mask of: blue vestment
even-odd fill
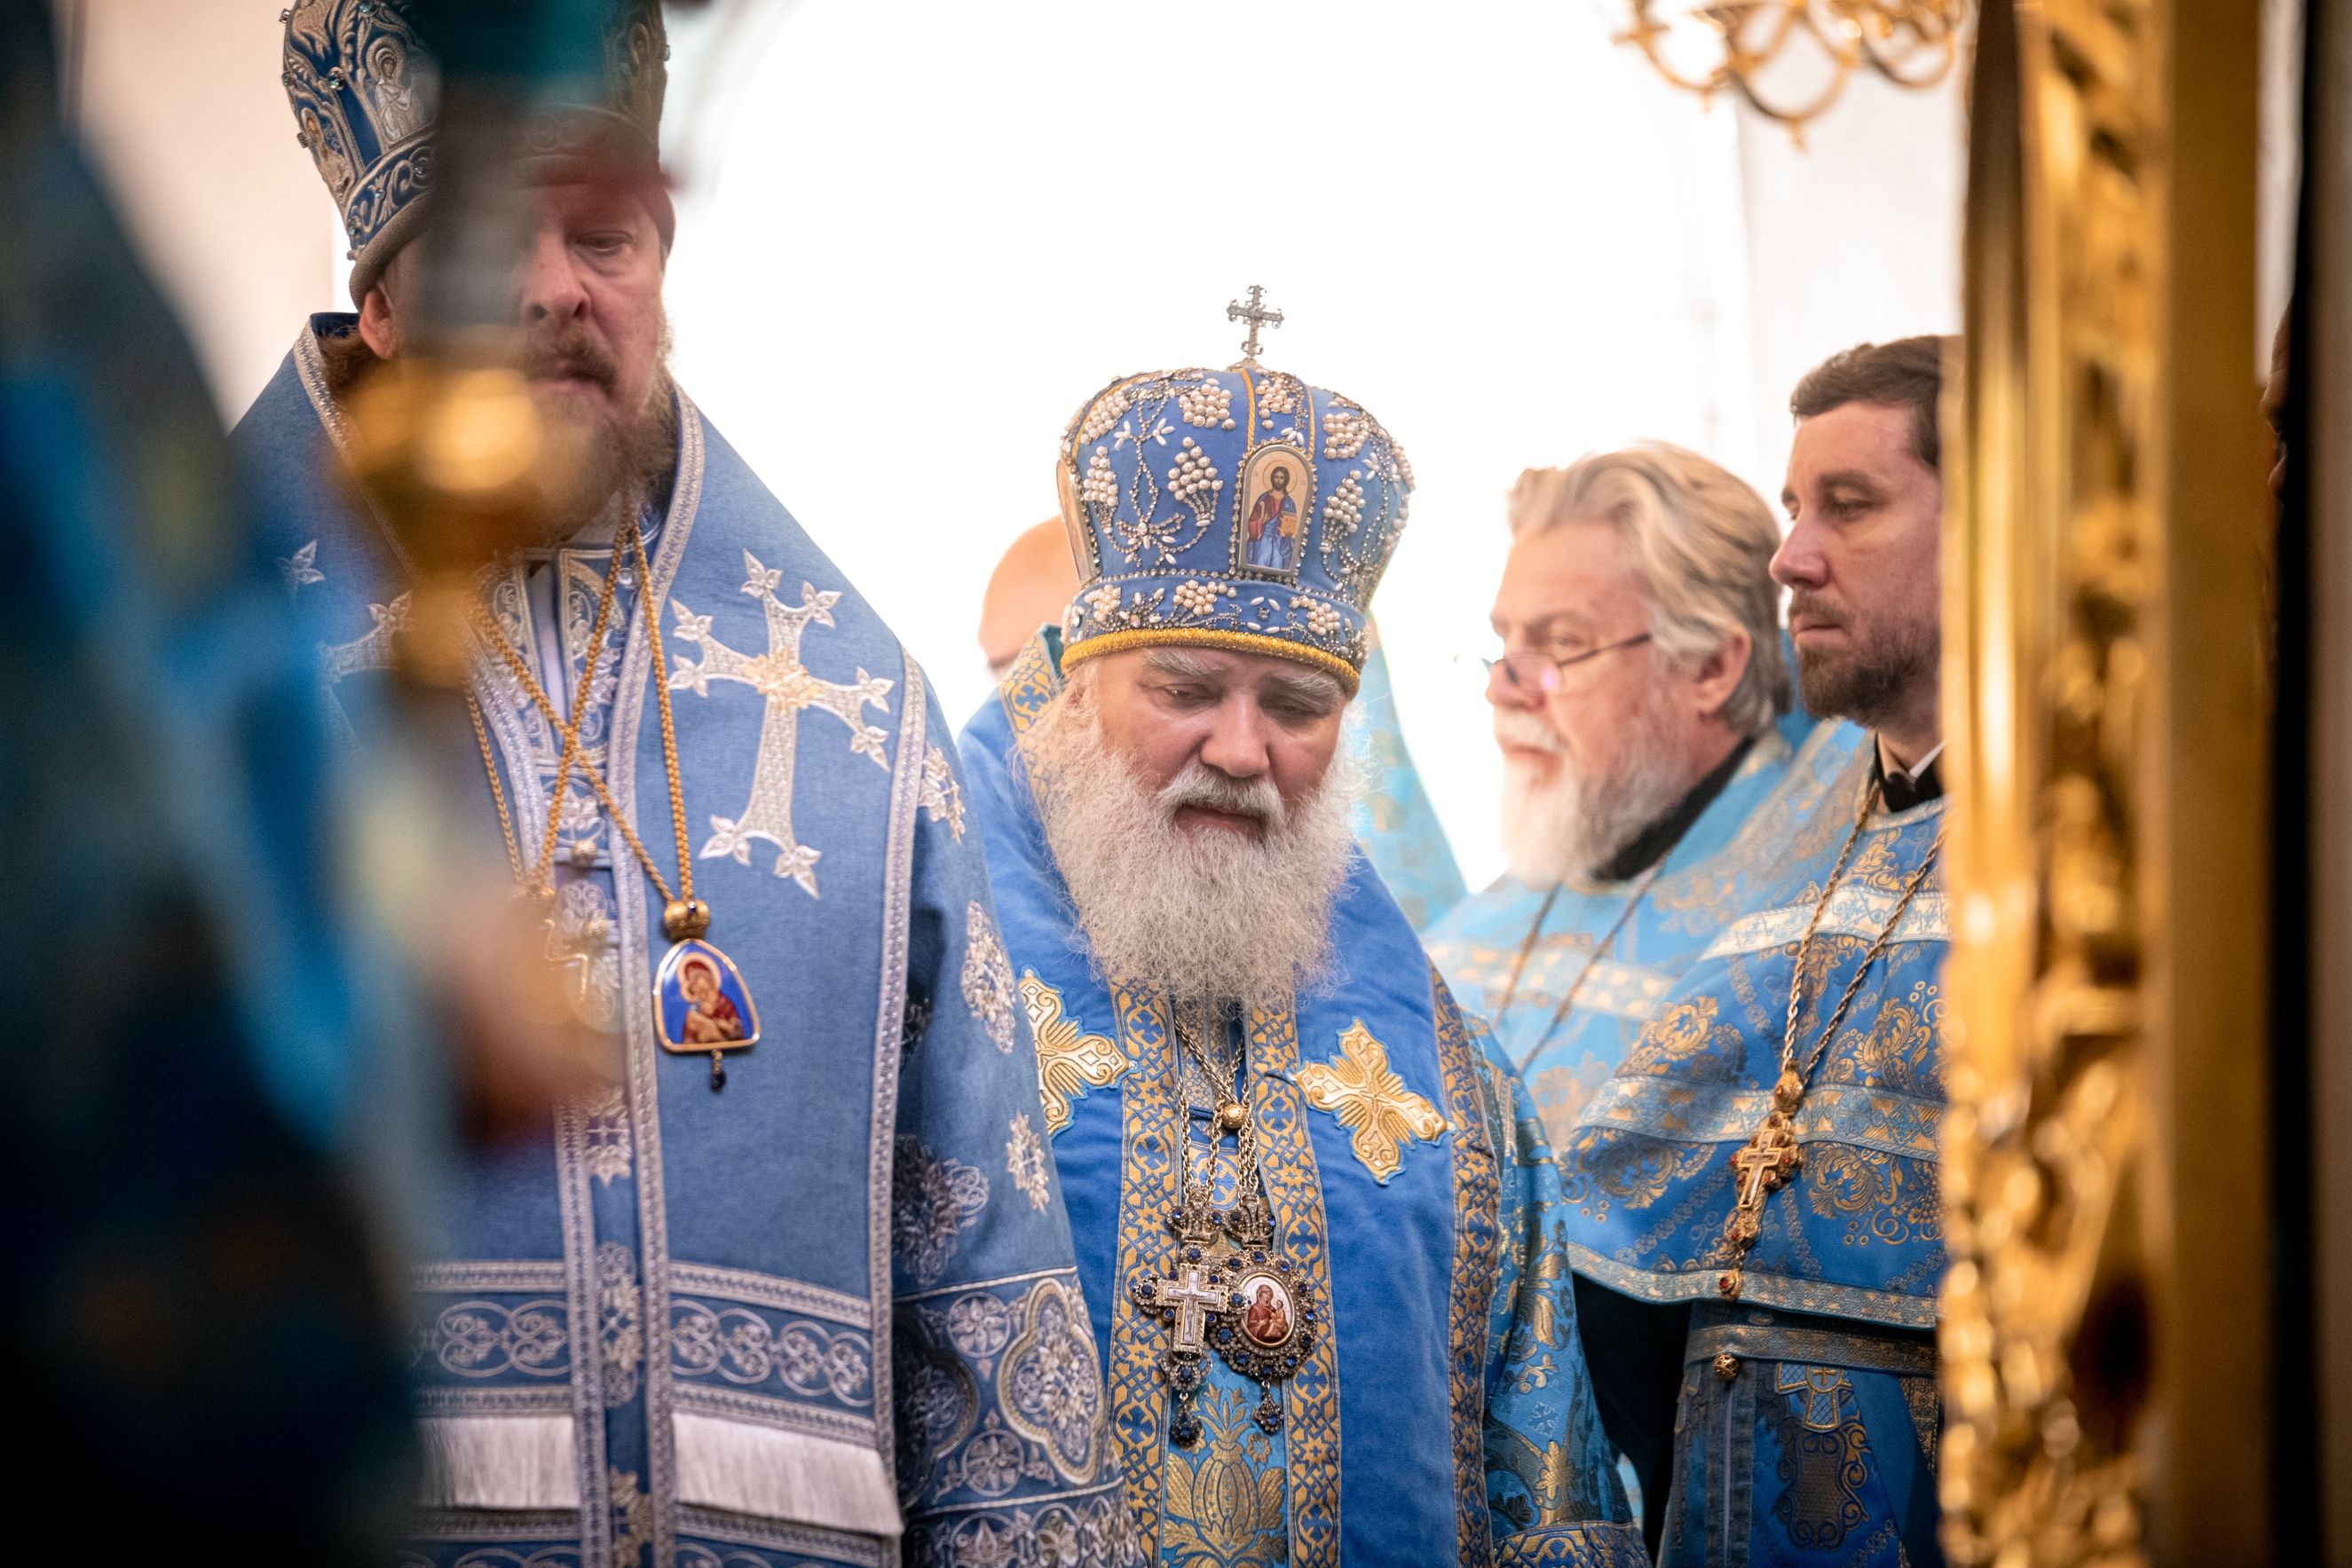
[[[1718,858],[1689,907],[1720,928],[1655,1010],[1560,1147],[1574,1270],[1640,1301],[1693,1304],[1675,1429],[1673,1494],[1661,1558],[1665,1564],[1921,1564],[1937,1562],[1933,1469],[1938,1419],[1931,1334],[1945,1259],[1937,1160],[1945,1092],[1939,980],[1948,925],[1939,860],[1860,983],[1793,1118],[1802,1166],[1768,1199],[1736,1301],[1718,1299],[1736,1176],[1731,1159],[1762,1124],[1779,1071],[1794,958],[1866,793],[1874,788],[1874,748],[1848,727],[1822,726],[1800,751],[1781,789],[1773,831],[1742,838]],[[1802,1062],[1897,906],[1907,881],[1937,851],[1945,809],[1940,798],[1892,815],[1874,810],[1820,918],[1796,1030]]]
[[[962,737],[976,821],[984,836],[1021,991],[1039,1039],[1040,1078],[1098,1344],[1104,1346],[1115,1442],[1147,1552],[1166,1564],[1637,1564],[1644,1560],[1591,1402],[1557,1213],[1557,1176],[1523,1085],[1459,1011],[1379,879],[1359,854],[1332,915],[1343,977],[1287,1009],[1254,1009],[1246,1019],[1247,1088],[1277,1240],[1329,1328],[1277,1392],[1282,1419],[1271,1433],[1251,1419],[1261,1389],[1213,1356],[1198,1405],[1202,1438],[1189,1449],[1169,1441],[1169,1392],[1157,1369],[1171,1331],[1129,1287],[1170,1260],[1181,1171],[1175,1150],[1204,1145],[1178,1077],[1165,998],[1103,982],[1074,943],[1069,894],[1047,848],[1018,737],[1062,687],[1056,632],[1033,640]]]
[[[380,958],[333,877],[342,784],[312,705],[309,638],[286,600],[187,340],[143,269],[57,104],[46,5],[0,3],[0,901],[17,913],[0,951],[0,1177],[12,1196],[7,1268],[0,1278],[0,1371],[28,1439],[11,1466],[26,1554],[135,1555],[138,1542],[212,1542],[252,1568],[377,1563],[389,1542],[383,1517],[414,1484],[402,1411],[401,1337],[373,1267],[415,1166],[383,1133],[438,1101],[401,1069],[404,1035],[373,1002]]]
[[[948,733],[919,666],[682,393],[676,479],[666,515],[646,518],[652,582],[625,574],[604,664],[582,716],[583,747],[674,888],[679,879],[644,603],[661,612],[697,892],[715,911],[710,937],[739,967],[761,1032],[714,1092],[709,1057],[659,1049],[650,988],[663,949],[661,898],[576,772],[567,800],[551,800],[560,737],[488,647],[478,650],[475,684],[526,862],[536,862],[547,814],[559,811],[554,946],[570,959],[583,1004],[620,1035],[623,1079],[600,1098],[562,1111],[552,1138],[471,1159],[453,1178],[431,1258],[416,1269],[415,1386],[430,1467],[412,1561],[742,1565],[965,1561],[1009,1539],[1051,1546],[1057,1563],[1124,1563],[1132,1552],[1094,1345],[1045,1136],[1034,1061]],[[340,422],[316,334],[352,329],[320,317],[240,426],[239,440],[288,510],[311,519],[288,545],[290,578],[343,639],[322,650],[330,702],[381,680],[405,601],[387,534],[332,498]],[[492,621],[551,689],[574,690],[612,545],[609,528],[484,571]],[[492,793],[476,760],[473,810],[495,822]]]
[[[1462,900],[1424,933],[1430,955],[1465,1005],[1486,1018],[1506,1052],[1526,1078],[1554,1148],[1564,1146],[1590,1099],[1613,1072],[1665,995],[1725,924],[1717,892],[1725,867],[1787,831],[1790,761],[1815,725],[1794,713],[1757,737],[1721,789],[1666,853],[1654,883],[1646,872],[1628,881],[1570,880],[1552,889],[1538,889],[1507,873],[1481,893]],[[1862,735],[1851,726],[1830,726],[1840,734],[1827,744],[1851,750]]]
[[[1391,682],[1382,649],[1375,643],[1368,653],[1357,696],[1347,710],[1347,744],[1360,747],[1370,773],[1369,787],[1353,822],[1359,842],[1410,923],[1419,931],[1463,898],[1465,884],[1444,831],[1421,780],[1403,737]]]

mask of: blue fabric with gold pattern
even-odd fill
[[[1357,839],[1409,922],[1419,931],[1461,900],[1466,889],[1449,843],[1405,743],[1384,653],[1375,640],[1364,665],[1358,695],[1346,712],[1347,744],[1360,747],[1369,768],[1370,784],[1353,819]]]
[[[1169,1392],[1158,1371],[1171,1326],[1136,1302],[1127,1285],[1171,1258],[1183,1146],[1200,1160],[1163,998],[1105,984],[1070,941],[1069,894],[1048,852],[1019,739],[1063,684],[1059,634],[1050,629],[1033,641],[962,737],[974,820],[985,842],[1022,999],[1038,1041],[1039,1082],[1108,1379],[1114,1440],[1148,1556],[1171,1564],[1520,1563],[1638,1564],[1645,1559],[1602,1437],[1579,1343],[1553,1166],[1524,1088],[1453,1001],[1380,879],[1359,855],[1332,916],[1343,977],[1287,1009],[1252,1011],[1246,1024],[1247,1089],[1277,1244],[1329,1327],[1292,1375],[1274,1386],[1282,1416],[1274,1432],[1250,1418],[1261,1390],[1213,1355],[1198,1406],[1203,1437],[1188,1449],[1168,1440]]]
[[[1941,1563],[1935,1469],[1940,1413],[1935,1350],[1931,1335],[1765,1308],[1705,1302],[1694,1311],[1679,1392],[1673,1478],[1660,1561],[1675,1568],[1790,1563],[1812,1568],[1931,1568]]]
[[[661,609],[698,892],[759,1008],[761,1040],[730,1058],[724,1092],[713,1092],[709,1058],[659,1048],[650,999],[664,903],[575,771],[564,800],[552,800],[560,738],[483,637],[473,679],[527,864],[555,812],[559,888],[550,945],[571,961],[582,1007],[616,1032],[625,1076],[605,1096],[562,1111],[551,1138],[470,1159],[454,1178],[429,1260],[417,1269],[415,1391],[432,1467],[412,1563],[514,1559],[736,1565],[961,1562],[989,1542],[1052,1541],[1061,1563],[1120,1563],[1133,1555],[1094,1344],[1045,1135],[1034,1062],[946,726],[920,668],[682,393],[677,476],[666,515],[646,517],[652,583],[628,574],[581,728],[585,749],[674,887],[678,881],[646,608]],[[372,732],[353,696],[383,683],[407,601],[389,534],[341,505],[334,474],[342,425],[320,343],[352,318],[319,317],[241,425],[237,441],[280,513],[309,520],[278,546],[289,584],[341,639],[321,649],[325,703],[362,751]],[[483,594],[494,623],[551,692],[576,690],[611,547],[610,524],[486,570]],[[474,773],[472,814],[489,832],[499,818],[470,735],[450,766]]]
[[[1728,905],[1724,869],[1779,840],[1789,831],[1789,765],[1816,723],[1797,712],[1757,737],[1731,777],[1670,851],[1654,883],[1570,880],[1553,890],[1533,887],[1507,873],[1450,909],[1424,932],[1429,953],[1465,1006],[1482,1014],[1528,1082],[1554,1147],[1565,1145],[1586,1105],[1615,1071],[1678,979],[1738,911]],[[1852,747],[1863,737],[1852,726],[1835,726],[1841,736],[1826,744]],[[1573,992],[1568,1014],[1559,1010]],[[1628,915],[1627,900],[1642,900]]]
[[[1361,405],[1247,359],[1223,371],[1187,369],[1122,377],[1085,402],[1063,436],[1057,476],[1082,583],[1062,622],[1068,663],[1126,647],[1174,641],[1281,654],[1328,669],[1354,691],[1368,653],[1367,608],[1405,524],[1412,472],[1401,446]]]
[[[1690,1346],[1712,1325],[1732,1322],[1766,1364],[1737,1373],[1728,1396],[1706,1364],[1685,1367],[1665,1563],[1916,1563],[1933,1560],[1934,1385],[1871,1359],[1930,1357],[1944,1257],[1937,1159],[1945,1092],[1939,975],[1948,936],[1940,868],[1932,870],[1862,981],[1792,1119],[1802,1163],[1791,1180],[1767,1197],[1735,1304],[1717,1305],[1736,1175],[1731,1159],[1764,1122],[1780,1063],[1795,955],[1874,776],[1874,747],[1843,727],[1822,727],[1798,753],[1782,790],[1782,826],[1727,851],[1709,873],[1708,898],[1735,914],[1666,996],[1561,1146],[1570,1258],[1577,1272],[1640,1301],[1696,1302]],[[1874,811],[1820,919],[1796,1029],[1805,1061],[1865,956],[1895,912],[1906,883],[1934,852],[1947,807],[1939,798],[1895,814]]]

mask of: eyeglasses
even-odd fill
[[[1653,634],[1645,632],[1566,657],[1556,657],[1538,652],[1525,651],[1481,661],[1489,674],[1499,668],[1507,684],[1514,688],[1548,695],[1559,690],[1564,670],[1611,653],[1650,642]]]

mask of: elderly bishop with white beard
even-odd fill
[[[1250,359],[1229,369],[1160,371],[1119,379],[1082,406],[1060,449],[1061,497],[1082,584],[1061,625],[1034,639],[962,738],[1009,950],[1037,1041],[1043,1098],[1098,1343],[1106,1347],[1109,1415],[1136,1525],[1158,1561],[1185,1563],[1638,1563],[1644,1560],[1594,1406],[1560,1236],[1557,1176],[1525,1087],[1455,1002],[1348,829],[1361,768],[1338,743],[1365,658],[1366,606],[1402,531],[1412,474],[1402,451],[1366,409]]]

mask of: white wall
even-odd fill
[[[1965,183],[1965,86],[1957,72],[1933,90],[1905,91],[1874,77],[1858,74],[1832,111],[1807,128],[1801,149],[1781,127],[1741,107],[1739,139],[1754,339],[1755,467],[1748,476],[1777,506],[1791,434],[1787,401],[1799,378],[1829,354],[1859,342],[1959,330],[1961,239]]]
[[[1520,468],[1639,435],[1668,436],[1750,465],[1752,382],[1735,125],[1662,89],[1637,57],[1610,43],[1611,13],[1550,0],[1441,7],[1414,0],[1204,0],[1171,13],[1076,0],[995,6],[803,0],[752,66],[708,182],[688,192],[671,287],[682,378],[779,494],[917,650],[959,721],[987,692],[973,637],[981,583],[1013,535],[1053,509],[1052,452],[1070,411],[1116,373],[1236,358],[1224,305],[1255,281],[1287,316],[1264,358],[1366,402],[1410,449],[1420,481],[1412,524],[1377,604],[1414,748],[1474,877],[1493,871],[1496,769],[1476,658],[1504,545],[1499,499]]]

